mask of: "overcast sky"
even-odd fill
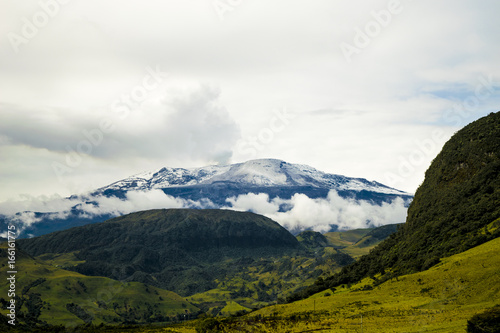
[[[55,0],[25,1],[8,0],[0,6],[0,202],[33,196],[65,196],[85,192],[137,173],[163,167],[197,167],[211,164],[240,162],[256,158],[276,158],[312,166],[322,171],[374,180],[413,193],[423,180],[425,171],[446,140],[468,123],[500,108],[500,30],[498,1],[403,1],[191,0],[98,0]]]

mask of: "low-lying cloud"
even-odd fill
[[[80,217],[91,219],[95,217],[107,215],[118,216],[138,211],[153,209],[182,208],[194,208],[198,209],[215,208],[230,209],[240,211],[249,211],[266,216],[276,221],[289,230],[294,231],[310,229],[320,232],[326,232],[334,228],[343,230],[370,227],[405,222],[408,203],[398,197],[390,203],[375,205],[368,201],[343,198],[335,191],[331,190],[326,198],[309,198],[306,194],[297,193],[291,199],[270,198],[268,194],[262,193],[256,194],[250,193],[226,199],[227,205],[223,207],[217,207],[211,200],[203,199],[198,201],[188,200],[168,195],[158,189],[147,191],[129,191],[124,200],[116,197],[97,196],[64,198],[58,197],[31,197],[24,201],[0,203],[0,214],[19,225],[21,230],[43,220],[34,213],[46,213],[44,219],[63,219],[70,216],[73,208],[78,210]]]
[[[406,218],[407,204],[402,198],[396,198],[390,203],[384,203],[380,205],[375,205],[368,201],[342,198],[335,190],[331,190],[326,198],[313,199],[304,194],[298,193],[288,200],[277,198],[270,199],[268,195],[263,193],[242,195],[228,199],[227,202],[231,205],[225,208],[246,211],[250,211],[264,215],[276,221],[289,230],[299,230],[310,229],[320,232],[327,232],[335,226],[342,230],[371,227],[404,222]],[[280,207],[291,207],[284,212]]]

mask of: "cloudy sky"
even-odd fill
[[[84,0],[8,0],[0,6],[0,202],[42,196],[63,196],[85,192],[137,173],[166,166],[189,167],[240,162],[256,158],[276,158],[312,166],[322,171],[375,180],[413,193],[423,179],[425,170],[448,138],[466,124],[500,108],[500,30],[498,1],[402,1],[192,0]]]

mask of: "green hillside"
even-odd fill
[[[459,253],[500,236],[499,220],[500,210],[500,111],[473,122],[455,134],[444,146],[427,171],[424,181],[417,191],[408,211],[407,222],[395,233],[355,263],[343,268],[341,272],[321,281],[296,296],[304,298],[313,293],[347,283],[355,283],[366,277],[381,275],[379,280],[384,281],[405,274],[426,270],[438,262],[440,258]]]
[[[324,235],[327,239],[330,245],[355,259],[357,259],[364,255],[368,254],[374,247],[397,231],[398,227],[403,224],[390,224],[375,228],[356,229],[343,231],[331,232],[327,233]]]
[[[120,280],[140,282],[176,292],[187,297],[204,311],[212,314],[229,313],[221,310],[234,301],[245,309],[261,307],[287,297],[306,283],[312,283],[323,274],[331,274],[343,266],[352,262],[352,258],[331,248],[320,248],[312,250],[302,246],[296,238],[274,221],[256,214],[221,210],[174,210],[155,210],[135,213],[98,224],[94,224],[54,233],[31,239],[19,240],[19,244],[31,254],[48,263],[91,276],[104,276]]]
[[[372,247],[379,244],[379,243],[387,238],[392,234],[396,232],[399,227],[404,224],[390,224],[376,228],[375,228],[368,233],[356,242],[353,246],[359,248],[363,248]]]
[[[475,315],[500,304],[500,237],[464,252],[444,259],[426,271],[401,276],[377,285],[369,278],[352,285],[340,285],[334,291],[329,290],[318,293],[307,299],[288,304],[269,306],[243,317],[227,320],[219,319],[218,324],[224,331],[262,332],[361,332],[361,316],[364,332],[465,332],[468,320]]]
[[[363,229],[356,229],[343,231],[329,232],[323,235],[329,240],[331,245],[337,248],[344,248],[354,244],[363,237],[375,228],[365,228]]]
[[[50,320],[44,306],[50,306],[85,323],[88,311],[103,311],[94,322],[109,322],[116,318],[146,322],[155,318],[154,298],[169,295],[172,313],[182,308],[195,313],[198,307],[207,317],[165,330],[172,332],[330,332],[418,332],[422,331],[463,332],[466,328],[497,320],[500,291],[500,146],[500,113],[494,113],[470,124],[455,134],[444,146],[427,171],[425,180],[419,188],[409,209],[406,224],[323,235],[309,231],[294,237],[274,221],[252,213],[210,210],[156,210],[136,213],[104,222],[19,241],[19,245],[46,264],[26,256],[27,267],[25,310],[29,323]],[[126,281],[128,300],[116,297],[118,306],[104,308],[96,302],[84,309],[86,293],[109,281],[99,275]],[[176,292],[187,298],[188,303],[181,298],[147,284]],[[69,273],[49,264],[76,271]],[[227,317],[236,314],[240,315],[253,309],[251,313],[237,317]],[[70,299],[61,296],[67,291],[72,295]],[[85,278],[76,272],[95,276]],[[147,327],[148,332],[162,331]]]
[[[239,259],[248,258],[255,260],[270,257],[292,256],[300,250],[300,245],[294,237],[277,223],[265,217],[251,213],[222,210],[204,210],[171,209],[138,212],[99,223],[58,232],[31,239],[18,240],[21,247],[32,255],[75,253],[75,259],[82,261],[71,269],[86,275],[111,277],[118,280],[137,281],[174,291],[185,296],[209,290],[218,286],[215,281],[237,272],[239,267],[246,264]]]
[[[446,333],[465,332],[468,324],[485,313],[490,314],[497,313],[500,297],[500,237],[464,252],[443,259],[437,264],[426,271],[402,276],[377,284],[369,277],[356,284],[339,286],[334,290],[322,291],[307,299],[288,304],[281,304],[269,306],[241,317],[200,319],[173,326],[155,328],[150,326],[126,329],[106,327],[98,330],[82,329],[78,332],[176,332],[180,333],[221,332],[267,332],[276,333],[287,332],[291,333],[300,332],[375,332],[441,332]],[[239,304],[229,302],[224,306],[224,312],[239,311],[243,308]]]
[[[90,277],[58,268],[39,260],[34,259],[17,248],[16,255],[16,289],[17,319],[18,323],[24,323],[29,326],[42,326],[46,324],[56,325],[75,326],[87,323],[99,324],[103,323],[112,324],[123,322],[132,322],[145,323],[159,321],[168,321],[188,315],[195,316],[200,310],[175,293],[137,282],[121,282],[103,277]],[[2,306],[1,313],[7,314],[6,305],[9,286],[9,282],[5,279],[0,282],[0,302]],[[0,267],[7,268],[7,246],[4,242],[0,247]]]

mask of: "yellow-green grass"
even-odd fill
[[[356,260],[362,256],[367,254],[381,242],[381,240],[376,240],[368,246],[364,245],[370,242],[372,236],[367,236],[365,235],[374,229],[358,229],[342,232],[332,232],[325,234],[331,245],[341,252],[347,254]],[[327,249],[328,247],[324,248]]]
[[[72,267],[85,262],[84,260],[80,260],[76,258],[76,252],[69,252],[71,253],[55,254],[49,253],[41,255],[35,258],[56,267],[63,268],[63,269]]]
[[[354,244],[372,230],[374,230],[370,228],[364,229],[357,229],[338,232],[328,232],[323,235],[328,239],[332,246],[337,247],[346,247]]]
[[[243,331],[249,331],[250,327],[257,332],[302,332],[307,331],[330,332],[361,332],[361,318],[364,332],[465,332],[467,322],[473,315],[500,303],[500,237],[489,242],[467,251],[441,260],[439,264],[426,271],[400,277],[384,283],[370,290],[360,291],[364,286],[373,284],[373,280],[367,279],[356,285],[339,287],[333,292],[329,290],[317,294],[307,299],[290,304],[270,306],[254,312],[240,319],[237,324],[226,323],[228,333],[233,327],[245,325]]]
[[[226,316],[233,315],[239,312],[247,312],[252,310],[241,305],[236,302],[232,301],[229,302],[227,302],[226,305],[220,312],[221,315]]]
[[[145,316],[154,317],[160,316],[164,317],[187,313],[198,312],[197,308],[175,293],[136,282],[124,283],[104,277],[92,277],[58,268],[39,260],[33,259],[23,252],[17,250],[15,268],[17,270],[15,287],[17,296],[22,296],[26,299],[30,298],[29,294],[39,294],[43,303],[39,320],[52,324],[75,326],[85,322],[67,309],[67,305],[73,303],[92,316],[94,324],[107,323],[113,323],[123,321],[120,315],[130,318],[134,312],[143,316],[137,321],[146,320]],[[0,266],[3,271],[7,271],[6,243],[0,245]],[[0,298],[8,299],[9,282],[4,278],[0,283]],[[26,303],[15,311],[28,312]],[[37,284],[26,290],[28,286],[38,280]],[[6,314],[7,310],[1,310],[1,313]]]
[[[377,244],[371,245],[373,246],[363,247],[359,247],[355,244],[354,244],[342,249],[341,251],[351,256],[352,258],[357,260],[359,258],[364,255],[369,253],[371,249],[375,248]]]
[[[362,256],[369,253],[379,242],[377,242],[369,246],[359,246],[359,244],[366,236],[369,232],[374,229],[358,229],[339,232],[331,232],[324,234],[332,246],[349,255],[353,258],[357,259]]]

